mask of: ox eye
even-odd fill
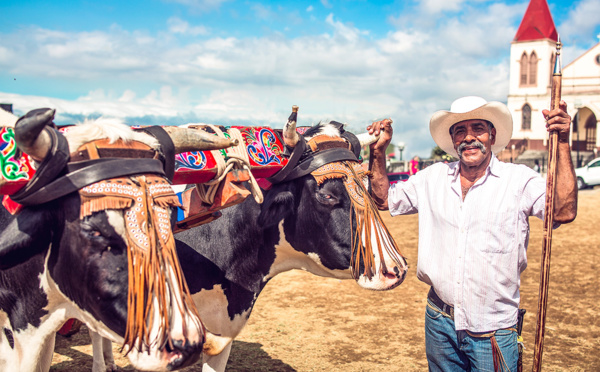
[[[81,229],[82,233],[83,233],[90,238],[97,239],[102,237],[103,236],[101,232],[96,228],[92,225],[87,223],[82,223],[81,225]]]
[[[334,196],[328,193],[320,191],[322,192],[316,192],[316,197],[319,202],[326,205],[333,205],[337,203],[337,198]]]

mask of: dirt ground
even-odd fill
[[[351,280],[343,281],[318,277],[299,271],[285,273],[273,279],[260,296],[247,326],[233,345],[227,371],[349,371],[427,371],[424,343],[424,311],[428,287],[416,279],[417,237],[417,216],[390,217],[385,211],[384,218],[411,265],[409,276],[399,288],[385,292],[375,292],[361,289]],[[580,191],[577,221],[553,231],[550,286],[543,359],[544,371],[600,371],[600,282],[597,275],[600,265],[600,232],[598,221],[600,214],[600,188]],[[528,257],[529,265],[522,277],[522,306],[527,310],[523,334],[526,346],[524,357],[524,370],[531,370],[533,355],[543,226],[540,220],[532,218]],[[92,362],[90,340],[86,330],[67,339],[58,336],[52,371],[90,371]],[[134,370],[114,345],[115,357],[118,365],[128,372]],[[183,370],[188,372],[201,371],[201,364]]]

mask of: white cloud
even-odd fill
[[[261,20],[268,20],[273,18],[274,17],[274,13],[269,6],[266,6],[260,3],[252,3],[251,8],[254,13],[255,18]]]
[[[164,2],[171,3],[176,3],[184,5],[190,8],[193,12],[197,12],[202,13],[212,11],[218,9],[221,5],[230,0],[163,0]]]
[[[329,2],[328,0],[320,0],[321,3],[324,7],[329,9],[333,7]]]
[[[312,12],[314,9],[315,8],[311,5],[306,8],[306,12]]]
[[[136,93],[131,90],[125,90],[122,95],[118,100],[120,102],[125,102],[123,103],[132,102],[136,97]]]
[[[361,35],[367,35],[369,31],[359,30],[358,28],[347,25],[339,21],[335,21],[334,18],[333,13],[330,13],[326,18],[326,23],[333,27],[334,31],[334,35],[348,41],[353,42],[358,41]]]
[[[581,0],[581,1],[574,3],[569,12],[565,21],[560,24],[559,31],[562,39],[569,38],[580,38],[578,37],[588,38],[600,24],[600,0]]]
[[[440,13],[446,11],[456,11],[460,9],[465,0],[422,0],[421,3],[422,8],[428,13]]]
[[[429,118],[434,111],[448,107],[456,97],[473,94],[492,100],[505,101],[508,90],[508,55],[518,22],[524,13],[526,4],[509,5],[492,3],[477,7],[467,7],[460,13],[427,17],[425,12],[445,6],[429,1],[429,9],[417,8],[407,17],[389,18],[396,27],[383,36],[376,36],[330,14],[322,20],[329,30],[319,35],[307,34],[291,38],[275,33],[260,37],[231,37],[209,36],[190,41],[186,36],[202,30],[177,17],[170,18],[163,32],[126,31],[115,25],[106,31],[72,33],[38,28],[22,29],[4,35],[0,53],[0,68],[6,76],[21,76],[51,84],[64,84],[77,87],[71,95],[79,98],[69,100],[0,92],[0,101],[12,103],[21,113],[37,107],[55,107],[63,120],[101,114],[125,118],[159,118],[174,123],[198,121],[226,124],[283,126],[293,104],[300,105],[299,125],[310,125],[320,120],[331,119],[349,123],[352,130],[362,130],[371,120],[392,117],[395,130],[394,144],[400,140],[411,144],[404,153],[407,157],[416,153],[426,157],[433,144],[428,131]]]
[[[168,19],[167,24],[171,33],[178,34],[190,35],[192,36],[205,35],[209,34],[207,28],[203,26],[190,26],[189,23],[177,17],[172,17]]]
[[[14,53],[9,49],[0,45],[0,64],[8,64],[14,57]]]

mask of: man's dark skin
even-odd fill
[[[566,112],[567,106],[565,102],[561,100],[559,108],[551,111],[547,110],[542,111],[546,121],[547,131],[558,131],[557,175],[554,208],[554,221],[558,223],[569,223],[575,219],[577,211],[577,193],[576,178],[570,152],[569,137],[570,132],[571,118]],[[472,185],[484,175],[491,159],[492,152],[491,147],[495,142],[496,130],[489,127],[487,121],[476,119],[458,122],[452,126],[449,134],[452,138],[454,147],[457,151],[462,142],[467,145],[460,155],[460,171],[462,194],[464,198]],[[367,127],[368,132],[376,136],[381,134],[377,142],[370,146],[371,193],[377,206],[381,210],[388,210],[388,197],[389,181],[387,177],[385,162],[385,151],[391,141],[393,133],[391,121],[387,119],[373,123]],[[485,151],[472,145],[478,141],[482,143]]]

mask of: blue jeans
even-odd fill
[[[494,372],[491,337],[475,337],[464,331],[456,331],[454,321],[429,301],[426,309],[425,324],[426,353],[430,371],[479,371]],[[496,330],[495,337],[507,366],[511,372],[517,372],[518,352],[517,333],[513,330],[503,330]],[[506,369],[499,369],[505,372]]]

